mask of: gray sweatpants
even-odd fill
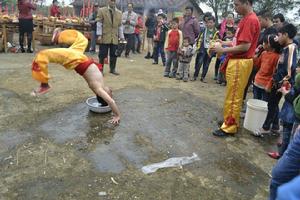
[[[171,75],[175,76],[178,68],[178,63],[177,52],[175,51],[167,51],[167,56],[166,65],[164,73],[164,75]],[[171,66],[173,63],[173,67],[171,71]]]
[[[189,77],[189,73],[190,63],[187,63],[179,62],[178,75],[180,78],[187,78]]]

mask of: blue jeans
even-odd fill
[[[178,66],[178,60],[177,51],[167,51],[167,57],[165,70],[164,75],[171,75],[175,76],[177,72]],[[173,67],[171,71],[171,66],[173,63]]]
[[[197,53],[195,63],[195,67],[194,78],[197,78],[199,74],[202,65],[203,65],[201,77],[204,78],[205,78],[209,68],[210,62],[211,64],[212,57],[210,57],[207,53],[207,49],[203,49],[199,52]]]
[[[140,34],[135,34],[135,48],[134,48],[136,52],[140,53],[141,49],[142,39]]]
[[[269,200],[276,200],[278,187],[290,181],[294,178],[299,175],[300,169],[300,129],[297,129],[293,139],[288,147],[288,148],[278,162],[274,167],[272,171],[272,177],[270,185],[270,195]]]
[[[285,122],[281,122],[283,123],[282,138],[282,144],[280,148],[279,149],[279,154],[282,156],[288,147],[289,143],[290,143],[291,133],[293,128],[293,124]]]
[[[272,124],[272,129],[276,129],[275,130],[279,129],[279,103],[281,99],[282,95],[282,93],[277,92],[278,88],[274,87],[273,87],[270,93],[268,93],[268,113],[263,125],[263,129],[268,130],[270,130]]]
[[[155,41],[154,43],[154,47],[153,58],[155,63],[158,63],[159,53],[161,56],[161,58],[162,60],[164,66],[166,62],[166,59],[164,49],[164,41]]]
[[[256,99],[262,100],[268,102],[268,95],[266,91],[265,90],[254,85],[253,86],[253,98]]]
[[[284,186],[279,187],[278,191],[278,195],[277,196],[278,200],[299,200],[300,198],[300,192],[299,188],[300,182],[300,176],[298,176],[298,177],[294,179],[288,183],[283,185]]]
[[[91,38],[90,51],[96,51],[96,42],[97,38],[96,31],[92,30],[91,33]]]

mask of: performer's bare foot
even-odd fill
[[[31,92],[31,96],[37,96],[45,94],[51,90],[50,84],[49,86],[48,84],[44,86],[41,85],[40,87],[36,89]]]

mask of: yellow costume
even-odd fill
[[[61,32],[58,36],[58,43],[63,44],[72,45],[68,48],[60,48],[48,49],[40,51],[36,56],[32,64],[32,77],[36,80],[42,83],[48,83],[50,76],[48,73],[48,63],[55,63],[63,65],[67,69],[71,70],[75,68],[79,65],[89,60],[87,56],[83,54],[88,44],[88,40],[79,32],[75,30],[66,30]]]
[[[65,30],[61,32],[60,32],[58,36],[58,44],[64,44],[71,45],[69,48],[78,50],[82,52],[83,53],[87,47],[88,43],[88,41],[85,36],[81,33],[75,30]]]
[[[222,67],[226,70],[226,74],[227,86],[224,104],[224,121],[221,127],[217,130],[213,132],[213,135],[221,137],[237,133],[239,127],[240,113],[242,108],[243,98],[244,91],[247,85],[253,66],[253,59],[257,43],[260,33],[260,24],[258,19],[255,13],[252,12],[242,18],[238,25],[238,27],[232,42],[233,48],[240,45],[247,45],[247,51],[232,53],[229,54],[227,58]]]
[[[239,128],[240,112],[242,107],[244,90],[245,90],[250,75],[253,67],[253,59],[230,59],[227,64],[226,73],[227,87],[224,104],[224,122],[221,127],[223,131],[229,134],[233,134],[237,132],[238,126]]]

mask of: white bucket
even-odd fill
[[[255,99],[249,99],[247,103],[246,116],[245,114],[244,124],[244,128],[248,130],[253,132],[258,129],[261,128],[264,122],[267,115],[268,110],[267,106],[267,102],[261,100]]]

